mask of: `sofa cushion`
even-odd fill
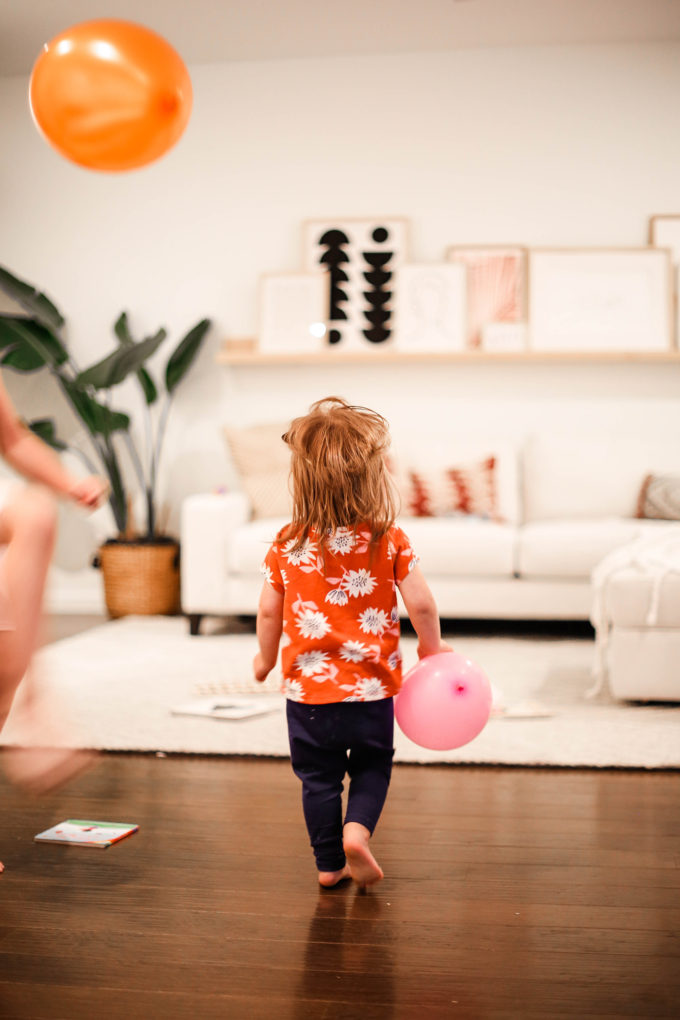
[[[516,530],[514,526],[472,518],[415,518],[403,517],[398,522],[408,536],[420,561],[420,565],[426,577],[460,576],[512,576],[514,567]]]
[[[635,517],[642,480],[650,473],[678,473],[680,469],[680,448],[676,442],[645,439],[618,435],[604,436],[552,436],[544,434],[531,437],[525,445],[522,461],[523,475],[524,519],[530,521],[557,519],[591,519],[615,517]]]
[[[584,520],[539,521],[524,525],[518,532],[518,549],[517,568],[521,577],[535,577],[589,578],[592,571],[601,559],[616,548],[636,538],[668,525],[663,522],[616,518]]]
[[[288,482],[290,471],[290,451],[280,437],[288,427],[284,424],[265,424],[244,428],[224,428],[224,436],[243,489],[249,497],[255,519],[264,519],[290,513],[292,502]]]
[[[507,523],[515,523],[520,519],[519,502],[518,451],[515,445],[506,441],[484,437],[470,438],[451,435],[444,430],[436,436],[421,436],[417,429],[418,422],[411,422],[412,428],[410,434],[394,434],[392,457],[396,485],[402,500],[402,515],[407,518],[411,489],[410,472],[423,474],[430,479],[438,477],[452,468],[469,470],[493,459],[493,515]]]
[[[658,475],[650,474],[645,477],[639,495],[637,513],[637,518],[680,521],[680,475]]]
[[[419,517],[466,515],[499,521],[496,478],[495,457],[490,456],[480,461],[464,465],[452,465],[434,470],[410,467],[406,473],[407,487],[400,490],[402,513]]]
[[[452,519],[444,518],[402,518],[398,522],[407,534],[420,561],[420,565],[426,576],[512,576],[516,530],[512,527],[471,518]],[[230,573],[245,575],[258,573],[269,545],[288,518],[252,521],[238,528],[229,547],[227,568]]]

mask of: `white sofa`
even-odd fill
[[[680,473],[680,449],[677,444],[652,439],[532,435],[518,445],[480,440],[465,447],[439,439],[406,453],[398,446],[399,461],[448,465],[491,453],[496,456],[498,505],[502,523],[471,517],[400,517],[399,522],[411,539],[443,617],[548,620],[588,620],[592,605],[591,571],[612,550],[659,527],[669,527],[668,523],[634,517],[641,484],[647,473]],[[259,568],[268,545],[286,517],[252,519],[250,501],[243,490],[220,494],[197,494],[184,500],[181,521],[182,563],[182,608],[196,634],[203,615],[254,615],[262,582]]]

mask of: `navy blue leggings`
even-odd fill
[[[287,701],[287,716],[292,768],[302,782],[303,813],[319,871],[337,871],[344,867],[342,803],[343,780],[347,773],[350,778],[345,822],[359,822],[373,833],[385,801],[392,769],[394,716],[393,698],[371,702],[349,702],[315,705]]]

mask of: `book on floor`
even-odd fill
[[[139,826],[131,823],[109,822],[70,819],[56,825],[34,836],[35,841],[54,842],[64,844],[71,844],[92,847],[106,848],[137,831]]]
[[[206,717],[221,720],[241,720],[277,711],[282,707],[283,702],[281,698],[244,698],[223,696],[217,697],[199,698],[171,709],[172,715],[184,715]]]

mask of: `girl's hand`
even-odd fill
[[[257,653],[253,662],[253,668],[255,680],[260,683],[265,681],[273,666],[267,666],[265,663],[261,653]]]
[[[418,658],[421,659],[430,655],[456,651],[446,642],[440,639],[439,647],[436,651],[430,650],[425,650],[419,642],[417,649]]]
[[[68,495],[71,499],[83,508],[93,510],[101,506],[104,501],[107,497],[109,492],[109,485],[105,480],[97,476],[91,476],[76,481],[69,490]]]

